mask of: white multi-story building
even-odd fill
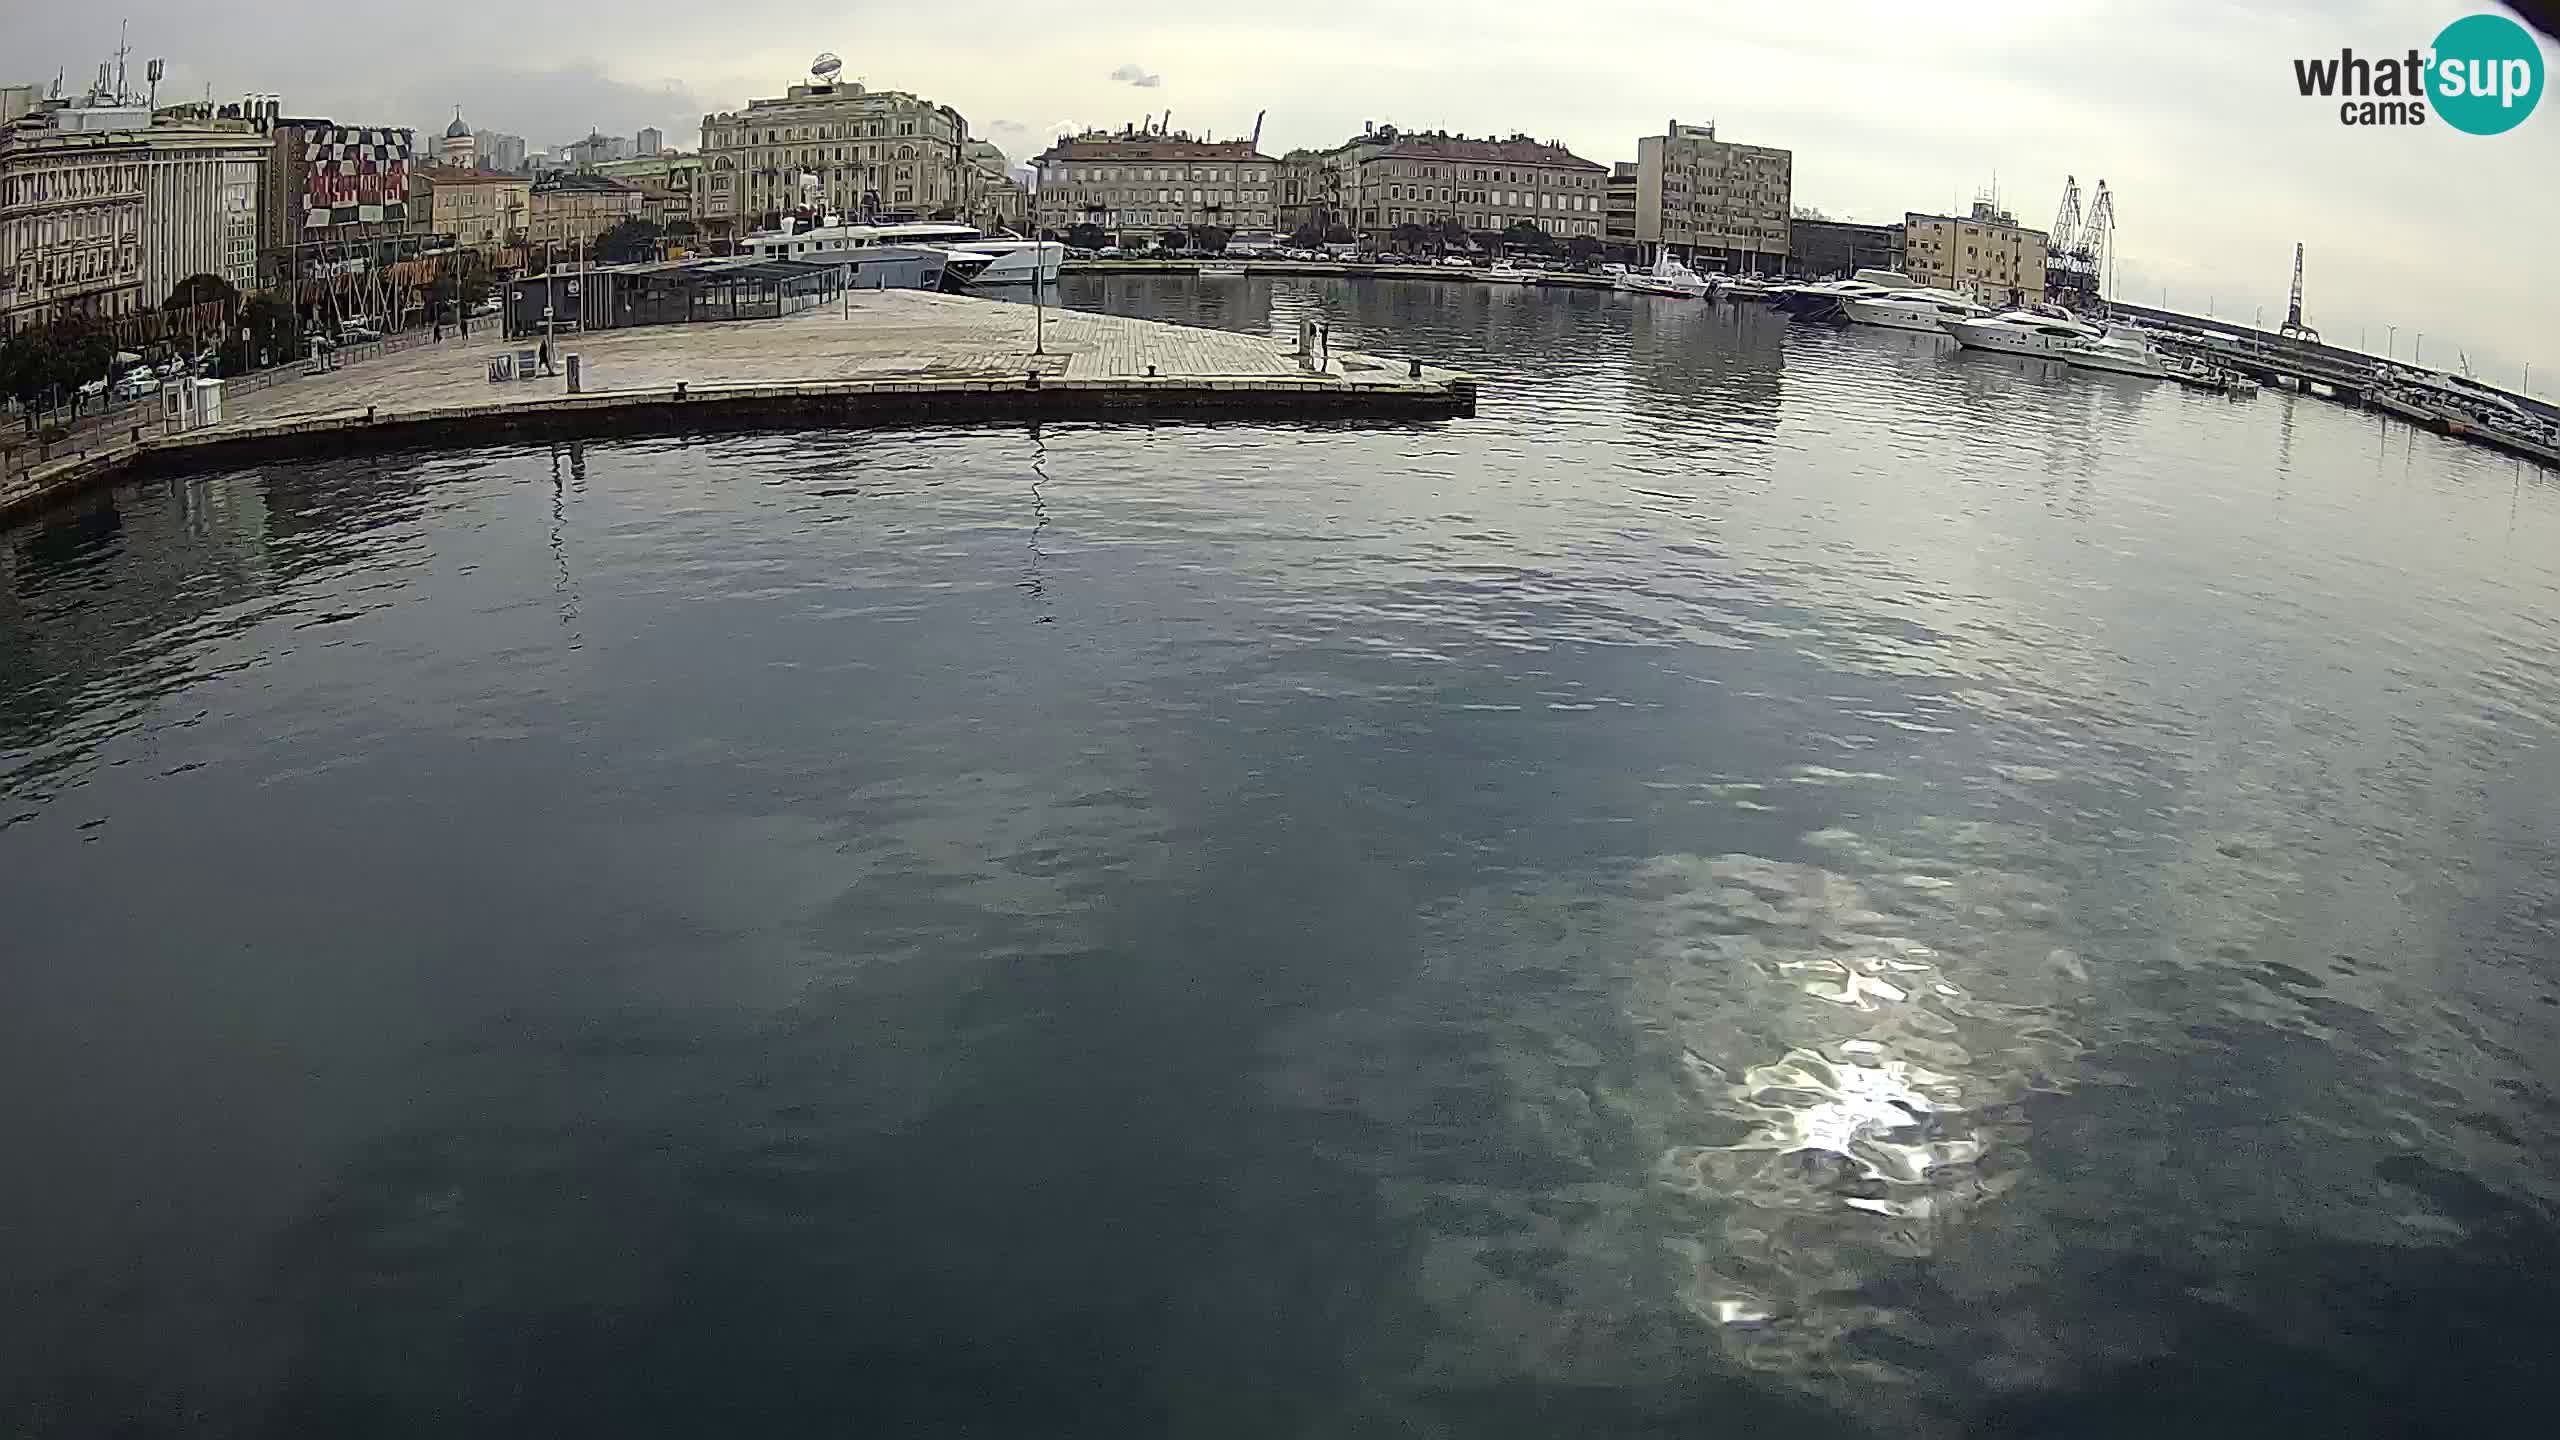
[[[269,142],[247,125],[152,124],[148,112],[135,107],[61,107],[31,113],[0,133],[0,331],[74,311],[112,319],[159,307],[184,279],[210,273],[244,292],[256,286],[260,175]]]
[[[45,323],[60,313],[84,313],[109,319],[138,312],[146,306],[141,281],[144,147],[139,133],[66,133],[30,128],[0,139],[0,331]]]
[[[752,100],[744,111],[706,114],[702,122],[702,171],[693,211],[698,222],[717,231],[756,227],[785,211],[809,209],[850,217],[957,218],[970,199],[966,120],[955,109],[904,92],[868,89],[860,84],[814,80],[791,86],[784,97]]]
[[[1093,133],[1061,138],[1032,162],[1039,179],[1033,201],[1033,222],[1040,231],[1064,234],[1078,225],[1092,224],[1113,235],[1139,241],[1175,227],[1215,226],[1230,231],[1272,229],[1277,211],[1277,161],[1244,141],[1207,141],[1183,133]]]
[[[179,283],[201,274],[217,275],[242,295],[258,287],[261,168],[271,149],[268,139],[245,127],[233,130],[160,127],[149,132],[144,159],[141,282],[145,305],[162,304]]]

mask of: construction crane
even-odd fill
[[[2112,196],[2103,180],[2098,181],[2085,217],[2076,176],[2067,176],[2065,192],[2047,243],[2046,296],[2076,310],[2097,310],[2108,286],[2111,244],[2114,221]]]
[[[2085,223],[2081,225],[2076,236],[2077,246],[2087,257],[2091,280],[2101,301],[2112,286],[2112,236],[2115,223],[2112,195],[2104,179],[2097,181],[2094,201]]]
[[[2075,176],[2067,175],[2065,192],[2048,239],[2049,252],[2060,253],[2071,251],[2081,223],[2080,193]]]
[[[2279,331],[2280,338],[2304,340],[2319,344],[2319,333],[2304,322],[2302,310],[2304,245],[2297,241],[2287,316]]]
[[[1250,152],[1259,153],[1259,139],[1268,110],[1258,111],[1253,129],[1250,143],[1248,148]]]

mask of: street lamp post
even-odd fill
[[[2416,332],[2413,347],[2413,363],[2423,365],[2423,332]]]
[[[2389,333],[2387,341],[2387,358],[2396,359],[2396,325],[2391,325],[2387,327]]]

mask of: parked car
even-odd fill
[[[106,393],[110,382],[107,377],[102,376],[79,385],[76,392],[79,397],[90,399],[102,398]]]
[[[1468,257],[1455,255],[1442,257],[1439,263],[1442,267],[1451,268],[1475,268],[1475,262]]]
[[[160,386],[160,379],[156,373],[148,369],[139,369],[128,372],[116,382],[113,390],[114,398],[122,404],[146,399],[156,394]]]
[[[1096,258],[1103,259],[1118,259],[1123,258],[1124,253],[1121,247],[1116,245],[1106,245],[1097,252]]]

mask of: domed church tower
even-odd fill
[[[455,118],[445,131],[441,157],[446,165],[462,169],[476,168],[477,152],[476,138],[461,117],[461,112],[458,106]]]

